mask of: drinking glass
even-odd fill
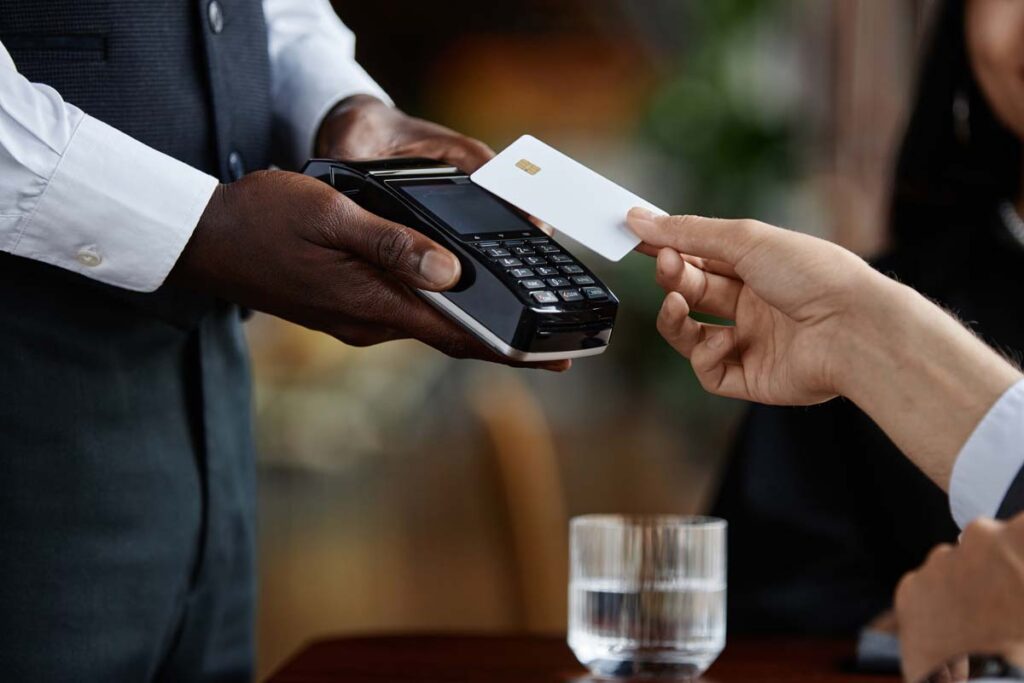
[[[725,645],[726,569],[726,521],[709,517],[588,515],[571,520],[571,556],[568,643],[577,657],[595,676],[661,676],[696,679],[718,656]]]

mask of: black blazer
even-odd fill
[[[1019,513],[1024,512],[1024,468],[1017,475],[1011,485],[999,508],[997,516],[1001,519],[1007,519],[1015,516]]]

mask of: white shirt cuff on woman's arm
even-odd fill
[[[190,238],[219,180],[149,147],[89,116],[84,116],[32,214],[24,218],[12,254],[46,262],[121,288],[151,292],[162,284]]]
[[[978,425],[961,450],[954,465],[950,486],[950,500],[953,517],[962,529],[977,517],[995,517],[1011,485],[1024,465],[1024,379],[1005,392]]]

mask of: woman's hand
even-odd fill
[[[629,226],[644,240],[640,250],[658,257],[658,280],[668,293],[657,322],[661,334],[683,355],[689,358],[702,385],[715,394],[773,404],[806,405],[825,401],[839,393],[851,399],[885,430],[899,448],[941,487],[947,490],[953,462],[964,442],[995,402],[1022,374],[950,316],[916,292],[885,277],[850,252],[826,241],[752,221],[660,216],[636,208],[629,215]],[[688,317],[691,310],[735,321],[734,327],[703,324]]]
[[[657,256],[657,281],[667,293],[658,318],[658,330],[678,352],[689,359],[702,385],[712,393],[770,404],[805,405],[823,402],[840,393],[844,337],[867,290],[877,290],[888,282],[855,255],[829,242],[749,220],[720,220],[689,216],[656,216],[639,208],[629,214],[629,225],[644,241],[641,251]],[[700,323],[688,316],[691,310],[734,321],[734,327]]]

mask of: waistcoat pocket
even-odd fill
[[[85,61],[102,62],[107,60],[107,36],[95,34],[44,34],[22,33],[5,35],[0,38],[17,63],[19,57],[27,55],[42,56],[63,61]]]

